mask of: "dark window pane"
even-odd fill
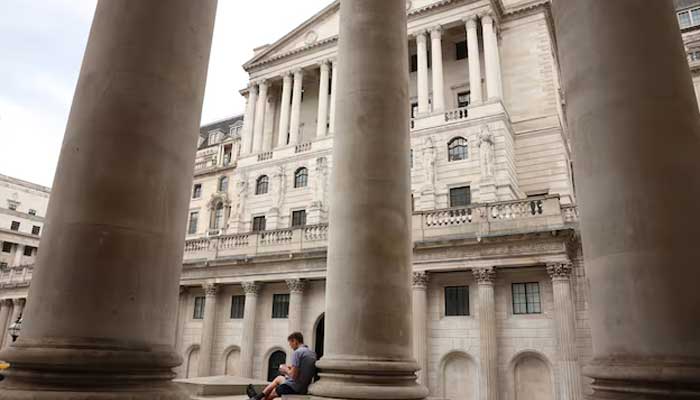
[[[256,182],[256,190],[255,195],[266,194],[268,191],[268,187],[269,181],[268,176],[264,175],[260,177],[259,177]]]
[[[298,210],[292,212],[292,227],[298,227],[305,226],[306,224],[306,215],[305,210]]]
[[[467,48],[467,43],[466,41],[462,41],[455,44],[456,56],[456,60],[459,60],[466,59],[468,55]]]
[[[445,316],[465,316],[469,315],[469,303],[468,286],[460,286],[458,287],[445,287]]]
[[[462,92],[458,93],[457,97],[458,103],[458,108],[462,108],[467,107],[470,105],[470,91],[465,91],[467,92]]]
[[[466,186],[467,187],[462,187],[454,188],[450,189],[450,207],[462,207],[467,206],[471,204],[471,200],[470,187]]]
[[[516,283],[512,284],[513,308],[513,314],[536,314],[541,313],[541,301],[539,283],[536,282],[532,283]]]
[[[29,246],[25,246],[24,249],[23,255],[26,256],[32,256],[33,248],[34,247]]]
[[[268,372],[267,376],[268,382],[272,382],[276,377],[280,375],[279,369],[280,365],[284,364],[286,361],[286,354],[282,351],[276,351],[271,354],[268,363]]]
[[[2,248],[2,252],[9,253],[12,251],[12,247],[13,243],[9,242],[3,242]]]
[[[35,235],[39,235],[41,227],[39,226],[34,225],[32,228],[32,234]]]
[[[20,226],[20,222],[18,221],[12,221],[11,224],[11,230],[16,231],[18,231]]]
[[[265,231],[266,227],[266,221],[265,216],[258,216],[253,218],[253,232],[258,232]]]
[[[193,190],[193,198],[200,198],[202,193],[202,185],[200,184],[195,184]]]
[[[410,72],[416,72],[418,67],[418,59],[417,54],[413,54],[410,58]]]
[[[455,161],[464,160],[468,159],[468,144],[467,140],[461,137],[457,137],[448,142],[448,161]]]
[[[237,296],[232,296],[231,313],[230,315],[231,319],[241,319],[244,317],[245,299],[245,295],[235,295]]]
[[[197,232],[198,218],[199,213],[197,212],[191,212],[190,215],[188,229],[188,234],[194,234]]]
[[[206,300],[204,296],[196,296],[195,299],[194,308],[193,319],[203,319],[204,317],[205,300]]]
[[[308,183],[308,170],[305,168],[299,168],[295,173],[294,188],[306,187]]]
[[[272,318],[287,318],[289,310],[289,294],[273,294],[273,301]]]

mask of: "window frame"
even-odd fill
[[[279,293],[277,294],[273,294],[272,305],[272,319],[288,319],[289,313],[289,309],[290,293]],[[283,300],[286,299],[286,301]]]
[[[204,315],[206,304],[206,296],[195,296],[194,299],[193,314],[192,319],[197,320],[202,320],[204,319]]]
[[[264,232],[266,229],[266,216],[264,215],[260,215],[256,216],[253,216],[252,220],[251,221],[251,231],[254,232]],[[259,223],[255,222],[257,221],[262,221],[262,228],[261,230],[259,226],[258,228]]]
[[[455,43],[455,60],[457,61],[461,60],[468,59],[468,45],[466,40],[464,40]],[[463,54],[462,58],[460,56]]]
[[[243,319],[245,315],[245,303],[246,295],[231,295],[231,302],[230,319]]]
[[[300,188],[307,187],[308,185],[308,169],[305,167],[300,167],[295,171],[294,176],[294,188]]]
[[[535,315],[542,314],[542,292],[539,282],[513,282],[511,285],[511,303],[513,315]],[[532,304],[533,308],[537,308],[537,310],[531,310],[530,294],[527,289],[533,285],[536,285],[537,289],[537,306],[534,307],[535,303],[533,300]],[[525,303],[519,301],[516,303],[516,286],[521,287],[525,290],[517,295],[524,295]],[[520,308],[518,306],[516,312],[516,305],[520,306],[524,305],[525,309],[523,313]]]
[[[470,293],[468,285],[459,285],[457,286],[447,286],[443,287],[443,293],[444,307],[443,311],[445,317],[459,317],[470,316]],[[461,305],[457,304],[451,311],[450,308],[450,300],[448,297],[448,291],[455,289],[463,290],[467,293],[464,293],[464,301],[467,303]]]
[[[683,29],[691,28],[700,25],[700,7],[693,7],[682,10],[676,13],[678,23],[680,28]],[[686,14],[688,23],[686,26],[681,20],[681,15]],[[697,14],[694,16],[693,14]]]
[[[201,183],[197,183],[193,185],[192,199],[198,199],[202,197],[202,185]]]
[[[448,162],[452,162],[463,161],[469,160],[469,144],[467,139],[461,136],[456,136],[451,139],[447,142],[448,156]]]
[[[32,226],[32,232],[31,230],[32,235],[40,235],[41,230],[41,226],[35,225]]]
[[[290,224],[291,228],[298,228],[306,226],[307,217],[306,214],[306,210],[304,209],[299,209],[297,210],[292,210],[292,212],[290,218],[291,219]],[[301,218],[301,222],[297,223],[295,223],[296,219],[294,218],[298,215],[301,215],[300,220]]]
[[[190,211],[188,221],[187,229],[187,233],[190,235],[197,234],[199,216],[199,212],[198,210],[196,211]],[[194,220],[194,224],[193,226],[193,222]]]
[[[210,229],[221,229],[225,223],[224,219],[225,209],[223,202],[218,202],[212,211],[213,211],[213,216],[211,222]]]
[[[256,180],[255,191],[255,195],[263,195],[268,193],[269,191],[269,177],[266,175],[260,175]]]
[[[34,209],[29,209],[28,212],[29,215],[35,216],[37,215],[37,211]]]
[[[2,253],[11,253],[13,244],[12,242],[4,241],[2,243]]]
[[[448,188],[449,203],[450,201],[449,207],[452,208],[463,207],[467,207],[472,204],[471,193],[471,188],[468,184],[463,186],[458,186]],[[467,202],[464,204],[455,204],[454,198],[455,200],[456,196],[452,194],[458,190],[462,190],[466,188],[467,198]]]
[[[229,183],[229,178],[226,176],[221,176],[217,181],[217,191],[220,192],[226,192],[228,191]]]
[[[19,231],[21,225],[20,221],[14,221],[14,219],[11,223],[10,230],[13,231]]]
[[[469,90],[464,90],[466,91],[461,91],[457,93],[457,108],[466,108],[470,106],[471,104],[471,91]],[[460,101],[460,96],[464,96],[468,97],[466,103]],[[468,147],[468,142],[467,145]]]
[[[26,257],[31,257],[34,249],[32,246],[25,246],[23,250],[23,256]],[[28,253],[30,254],[27,254]]]

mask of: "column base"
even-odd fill
[[[311,399],[324,400],[342,400],[361,399],[384,400],[424,400],[428,395],[428,389],[417,383],[416,371],[420,368],[414,360],[402,361],[395,361],[364,359],[349,359],[333,358],[326,356],[316,364],[321,371],[319,375],[321,379],[310,387]]]
[[[611,357],[594,359],[589,365],[584,368],[583,373],[594,380],[591,386],[594,394],[588,397],[591,399],[600,399],[641,400],[700,398],[700,358],[653,358]]]

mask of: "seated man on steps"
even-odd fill
[[[304,343],[303,335],[299,332],[294,332],[288,336],[288,342],[293,351],[291,361],[291,365],[280,365],[280,371],[283,375],[277,377],[258,395],[251,384],[247,389],[247,394],[251,400],[268,400],[280,397],[283,395],[306,394],[309,386],[316,373],[315,364],[317,360],[316,354],[307,347]]]

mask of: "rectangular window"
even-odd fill
[[[445,287],[445,316],[469,316],[469,293],[468,286],[458,286],[456,287]]]
[[[470,105],[470,91],[464,91],[466,92],[462,92],[458,93],[457,98],[458,108],[462,108],[467,107]]]
[[[693,8],[693,9],[680,12],[677,14],[679,23],[681,29],[683,29],[695,26],[700,25],[700,8]]]
[[[289,310],[289,294],[273,294],[273,301],[272,318],[279,319],[287,318]]]
[[[680,26],[683,29],[691,26],[690,12],[688,11],[685,11],[678,13],[678,18]]]
[[[8,205],[9,210],[16,211],[17,209],[17,204],[15,203],[10,202]]]
[[[258,232],[265,231],[266,227],[266,220],[265,216],[258,216],[253,218],[253,232]]]
[[[195,184],[193,188],[193,193],[192,198],[195,199],[200,198],[202,194],[202,185],[200,184]]]
[[[3,242],[2,248],[2,252],[7,253],[11,253],[13,243],[9,242]]]
[[[690,61],[700,61],[700,50],[696,50],[689,52],[689,57]]]
[[[245,299],[245,295],[236,295],[232,297],[230,317],[232,319],[240,319],[244,318]]]
[[[197,230],[199,211],[195,211],[190,213],[188,227],[188,234],[196,234]]]
[[[292,227],[302,227],[306,225],[306,214],[305,210],[298,210],[292,212]]]
[[[418,59],[417,54],[413,54],[410,58],[410,72],[416,72],[418,67]]]
[[[197,296],[194,300],[194,308],[193,319],[203,319],[204,317],[205,302],[206,298],[203,296]]]
[[[464,187],[452,188],[450,190],[450,207],[462,207],[467,206],[471,204],[471,198],[470,189],[469,185]]]
[[[460,60],[465,59],[468,57],[467,43],[466,41],[462,41],[455,44],[456,60]]]
[[[29,216],[30,215],[36,216],[37,215],[37,211],[33,209],[29,209],[28,212]]]
[[[32,256],[33,248],[34,247],[29,246],[25,246],[24,248],[23,255],[28,257],[31,256]]]
[[[541,313],[541,301],[539,283],[536,282],[532,283],[512,283],[513,311],[514,314],[537,314]]]
[[[8,264],[5,262],[0,262],[0,270],[4,270],[4,269],[8,268]]]
[[[39,226],[34,225],[32,228],[32,234],[35,235],[39,235],[40,233],[41,227]]]
[[[16,231],[18,231],[20,226],[20,222],[18,221],[12,221],[11,224],[11,230]]]
[[[411,118],[415,118],[418,112],[418,104],[417,102],[411,104]]]

